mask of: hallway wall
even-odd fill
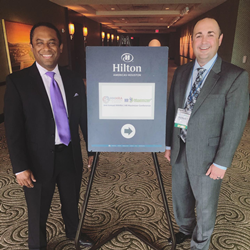
[[[86,46],[100,46],[101,44],[100,34],[101,30],[101,24],[94,21],[74,11],[70,10],[68,10],[68,19],[69,23],[73,23],[75,26],[75,33],[72,40],[69,40],[70,49],[69,50],[70,64],[70,68],[80,76],[83,78],[87,77],[86,76],[86,67],[85,62],[86,54],[85,56]],[[88,34],[85,41],[84,43],[83,31],[83,27],[87,27],[88,31]]]
[[[67,26],[65,16],[67,9],[59,6],[46,0],[38,0],[40,1],[28,0],[23,1],[17,0],[1,0],[0,15],[0,19],[32,25],[38,22],[43,21],[52,22],[61,31],[63,28],[66,32]],[[0,122],[4,121],[3,120],[3,99],[5,91],[5,81],[6,77],[10,72],[9,70],[7,57],[4,40],[2,21],[0,24],[0,87]],[[67,49],[68,45],[66,33],[61,32],[63,44],[64,44],[64,50],[60,58],[60,65],[68,65],[68,54]]]
[[[238,11],[238,16],[237,20],[236,27],[234,42],[232,54],[232,58],[231,62],[243,68],[248,71],[249,75],[250,75],[250,51],[249,47],[250,39],[250,11],[249,13],[250,7],[250,1],[242,0],[240,0]],[[243,63],[243,56],[247,56],[247,58],[246,63]],[[250,90],[250,83],[249,85],[249,92]],[[250,81],[250,76],[249,78]]]
[[[226,2],[211,10],[199,17],[195,19],[178,29],[181,37],[192,33],[192,29],[195,23],[200,19],[207,16],[215,18],[218,22],[221,28],[223,35],[223,40],[218,52],[222,59],[228,62],[230,62],[244,69],[248,72],[249,76],[249,92],[250,90],[250,52],[249,48],[250,34],[250,17],[249,13],[250,7],[250,1],[242,0],[227,0]],[[180,62],[186,63],[191,60],[188,58],[183,58],[179,56],[179,50],[178,48],[175,54],[175,63],[178,65],[183,64]],[[243,63],[243,56],[247,56],[246,63]]]
[[[223,35],[223,39],[222,44],[219,49],[218,53],[222,58],[224,60],[231,63],[232,57],[234,44],[234,40],[236,28],[237,20],[237,15],[241,16],[241,12],[238,12],[239,0],[229,0],[224,3],[209,11],[179,28],[180,35],[181,37],[191,35],[193,27],[198,20],[206,17],[210,17],[215,18],[218,22],[221,28]],[[175,55],[175,63],[179,66],[181,61],[179,53]],[[182,60],[185,63],[189,61],[188,57],[187,60]]]
[[[0,21],[3,19],[7,21],[11,21],[26,24],[33,25],[38,22],[44,21],[53,23],[59,30],[61,34],[64,47],[63,52],[60,57],[59,64],[71,68],[84,77],[85,73],[84,50],[83,46],[82,27],[86,25],[88,29],[87,45],[96,46],[101,45],[100,34],[100,24],[73,11],[68,10],[68,9],[55,4],[47,0],[41,0],[37,1],[31,0],[25,0],[21,1],[17,0],[0,0]],[[5,83],[6,76],[10,73],[4,39],[4,36],[2,22],[0,22],[0,94],[0,123],[3,122],[3,115],[4,95],[6,86]],[[75,34],[80,39],[71,41],[68,35],[68,22],[76,22],[80,27],[79,34]],[[71,62],[75,62],[74,66]],[[75,46],[77,49],[73,50]]]

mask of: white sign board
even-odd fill
[[[107,83],[99,82],[99,119],[143,119],[147,120],[154,119],[155,88],[155,83]]]

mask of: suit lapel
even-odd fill
[[[42,79],[40,74],[37,68],[35,62],[30,68],[30,75],[32,79],[32,82],[37,85],[38,93],[37,100],[41,100],[42,103],[48,111],[49,109],[52,115],[52,111],[48,96]]]
[[[71,84],[71,80],[69,76],[66,72],[67,71],[63,70],[60,66],[59,69],[63,83],[65,92],[67,105],[68,115],[70,118],[72,105],[73,95],[73,85]]]
[[[221,66],[222,60],[220,57],[218,57],[213,67],[208,75],[206,80],[203,86],[192,111],[191,117],[192,116],[193,116],[205,100],[212,90],[217,83],[220,77],[218,74],[221,70]]]

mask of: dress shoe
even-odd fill
[[[88,247],[92,247],[93,245],[93,243],[86,234],[81,234],[79,238],[79,243],[81,246]],[[75,240],[75,237],[67,237],[71,240]]]
[[[179,244],[183,242],[187,239],[191,239],[192,235],[185,235],[184,233],[180,232],[179,232],[175,234],[176,240],[176,244]],[[168,239],[169,244],[172,244],[172,238],[171,237],[169,238]]]

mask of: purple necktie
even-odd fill
[[[51,78],[50,93],[53,110],[54,115],[57,128],[59,136],[60,139],[63,144],[67,145],[70,143],[71,139],[69,124],[68,118],[62,95],[58,85],[54,78],[54,72],[47,72],[45,74]]]

